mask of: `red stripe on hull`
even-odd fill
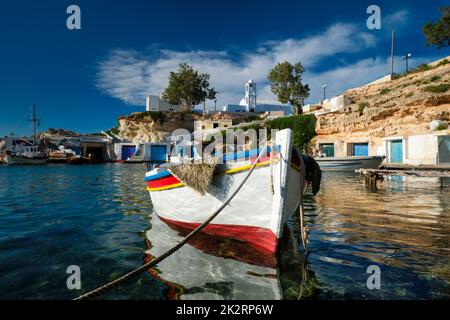
[[[221,237],[230,238],[246,242],[256,249],[265,252],[272,253],[276,253],[278,241],[276,235],[270,230],[265,228],[250,226],[216,224],[210,224],[202,230],[202,232]],[[158,215],[160,219],[170,225],[173,225],[188,230],[193,230],[201,224],[199,223],[182,222],[164,218]]]
[[[171,185],[180,183],[180,180],[173,176],[170,176],[156,180],[151,181],[147,181],[147,186],[150,188],[159,188],[169,186]]]
[[[259,163],[266,162],[266,161],[270,161],[270,151],[266,156],[259,158],[261,159],[257,162]],[[257,157],[251,157],[250,160],[250,164],[252,164],[256,161]],[[279,154],[274,154],[273,156],[273,160],[279,159]]]

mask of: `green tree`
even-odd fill
[[[302,75],[304,72],[304,68],[300,62],[293,65],[286,61],[285,62],[279,63],[272,69],[270,71],[268,75],[268,80],[270,81],[271,91],[276,95],[281,103],[289,103],[294,106],[294,111],[298,114],[302,113],[302,107],[305,99],[309,97],[310,89],[308,85],[302,83]]]
[[[186,63],[180,63],[177,72],[170,72],[168,87],[163,91],[163,99],[174,105],[181,105],[184,112],[189,112],[198,104],[205,101],[207,98],[211,97],[215,98],[215,92],[214,88],[210,88],[209,79],[210,78],[209,74],[201,74]]]
[[[427,45],[436,45],[440,49],[445,47],[450,46],[450,7],[444,7],[440,9],[442,16],[437,22],[433,23],[429,22],[423,26],[423,30],[426,40]]]

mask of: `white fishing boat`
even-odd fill
[[[41,152],[37,151],[28,151],[16,153],[12,153],[8,151],[6,153],[6,164],[11,165],[37,165],[46,164],[47,162],[47,157],[43,156]],[[30,147],[30,149],[35,149],[32,147]]]
[[[6,151],[6,158],[5,160],[8,165],[37,165],[46,164],[48,157],[44,153],[39,150],[39,147],[36,142],[37,141],[36,134],[36,123],[39,121],[36,117],[35,107],[33,104],[33,118],[29,121],[33,121],[33,130],[34,132],[32,140],[27,139],[23,138],[11,137],[6,137],[5,141],[6,143],[5,147]]]
[[[353,172],[357,169],[368,168],[375,169],[379,167],[384,160],[384,156],[352,156],[348,157],[333,157],[315,158],[316,162],[319,164],[322,171],[351,171]]]
[[[210,234],[247,242],[257,249],[268,252],[275,252],[285,223],[299,206],[302,195],[301,181],[307,181],[301,175],[301,165],[303,158],[292,146],[292,129],[280,130],[276,135],[275,144],[272,148],[267,147],[266,154],[260,158],[254,171],[242,188],[227,206],[223,210],[203,231]],[[213,180],[204,193],[194,189],[181,177],[174,173],[179,164],[175,163],[164,164],[146,173],[145,178],[154,209],[160,218],[167,223],[190,230],[194,229],[206,220],[216,209],[220,207],[241,184],[261,151],[256,149],[223,155],[223,164],[219,164],[215,167]]]

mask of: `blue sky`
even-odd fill
[[[159,94],[166,84],[169,71],[176,69],[179,62],[188,62],[201,71],[211,73],[211,82],[218,92],[218,106],[238,102],[243,94],[243,84],[250,78],[257,80],[259,98],[273,99],[266,81],[267,71],[278,61],[302,62],[306,69],[304,79],[312,88],[309,102],[320,100],[322,93],[321,84],[328,83],[328,95],[338,94],[344,90],[366,83],[389,72],[390,34],[392,27],[396,32],[396,72],[404,71],[404,63],[400,56],[410,51],[413,55],[412,66],[450,55],[449,48],[440,50],[425,46],[421,27],[425,22],[438,20],[440,6],[448,5],[447,1],[322,1],[246,0],[209,1],[203,0],[181,1],[168,0],[158,1],[130,0],[126,1],[64,0],[30,1],[2,1],[0,13],[0,137],[12,133],[21,135],[30,133],[29,115],[32,103],[36,104],[42,121],[40,129],[63,128],[85,133],[98,132],[117,125],[117,116],[145,110],[145,94]],[[76,3],[81,9],[82,30],[69,31],[66,27],[66,7]],[[366,9],[371,3],[381,7],[381,30],[368,30]]]

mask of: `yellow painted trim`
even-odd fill
[[[185,186],[185,184],[181,183],[176,183],[178,184],[174,184],[167,186],[155,188],[146,187],[148,191],[161,191],[175,188]],[[221,174],[231,174],[243,171],[248,170],[254,165],[252,164],[248,164],[250,165],[247,165],[227,170]],[[257,164],[257,167],[260,167],[270,165],[270,160],[268,161],[261,162]],[[296,170],[300,172],[300,167],[296,166],[293,164],[290,165]],[[273,160],[274,164],[280,160]]]
[[[228,170],[223,173],[225,174],[230,174],[242,171],[249,170],[253,165],[254,164],[249,164],[244,166],[231,169]],[[257,167],[266,166],[270,164],[270,161],[264,161],[266,162],[261,162],[256,165]],[[275,162],[274,160],[273,162]]]
[[[168,186],[153,188],[147,187],[147,190],[150,191],[159,191],[166,190],[170,189],[184,186],[184,184],[182,183],[176,183],[178,184],[173,184]]]

